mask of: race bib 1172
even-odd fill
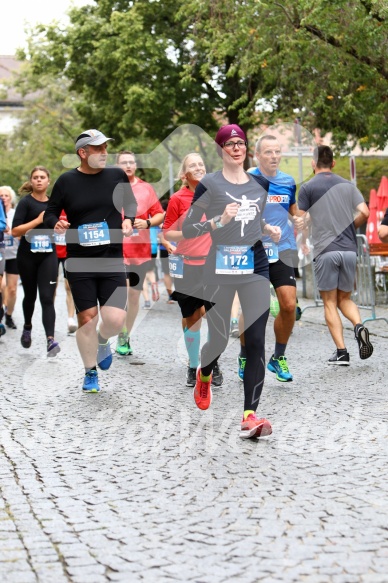
[[[252,247],[248,246],[234,245],[236,246],[226,245],[217,245],[216,256],[216,274],[241,275],[246,274],[250,274],[254,272],[254,253]]]

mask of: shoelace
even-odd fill
[[[289,371],[286,358],[284,357],[279,357],[278,361],[281,368],[283,372],[289,372]]]
[[[200,388],[200,394],[201,398],[207,398],[210,381],[206,382],[205,381],[201,381]]]
[[[245,423],[249,423],[249,421],[253,421],[256,422],[256,426],[258,427],[262,427],[263,425],[263,421],[260,422],[259,418],[255,415],[257,414],[251,414],[242,422]],[[250,426],[246,427],[249,428],[249,427]]]

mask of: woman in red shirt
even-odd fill
[[[200,155],[196,153],[189,153],[183,160],[178,175],[182,182],[182,188],[171,196],[163,225],[164,238],[168,241],[178,243],[175,251],[169,258],[170,275],[174,280],[175,290],[171,297],[177,301],[181,309],[185,342],[189,360],[186,379],[186,386],[194,387],[196,380],[196,371],[199,364],[200,332],[202,317],[205,312],[202,281],[203,268],[211,243],[211,238],[209,234],[193,239],[183,239],[181,227],[192,202],[195,188],[206,173],[205,165]],[[217,363],[213,371],[212,385],[219,388],[223,382],[223,377]]]

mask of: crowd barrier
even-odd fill
[[[376,305],[375,282],[375,273],[371,263],[370,248],[366,237],[361,234],[357,236],[357,244],[358,252],[355,286],[352,294],[352,298],[359,308],[370,311],[370,316],[362,320],[363,323],[376,320],[385,320],[388,324],[388,319],[384,317],[377,317],[375,309]],[[308,309],[323,306],[323,302],[320,296],[317,286],[314,267],[312,263],[313,295],[314,303],[306,306],[302,309],[302,314]]]

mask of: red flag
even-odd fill
[[[377,209],[380,211],[384,211],[383,213],[384,215],[385,210],[388,206],[388,178],[385,176],[383,176],[380,183],[377,193]]]
[[[380,214],[378,208],[379,202],[376,190],[372,189],[370,192],[369,203],[369,207],[370,215],[367,222],[366,233],[367,239],[369,244],[380,243],[380,240],[378,236],[378,228],[381,221]]]
[[[375,209],[379,208],[378,207],[377,193],[375,189],[371,189],[369,199],[369,210]]]
[[[375,208],[370,208],[370,215],[367,222],[366,233],[367,239],[369,244],[380,243],[381,242],[378,236],[378,227],[382,219],[379,220],[379,211]]]

